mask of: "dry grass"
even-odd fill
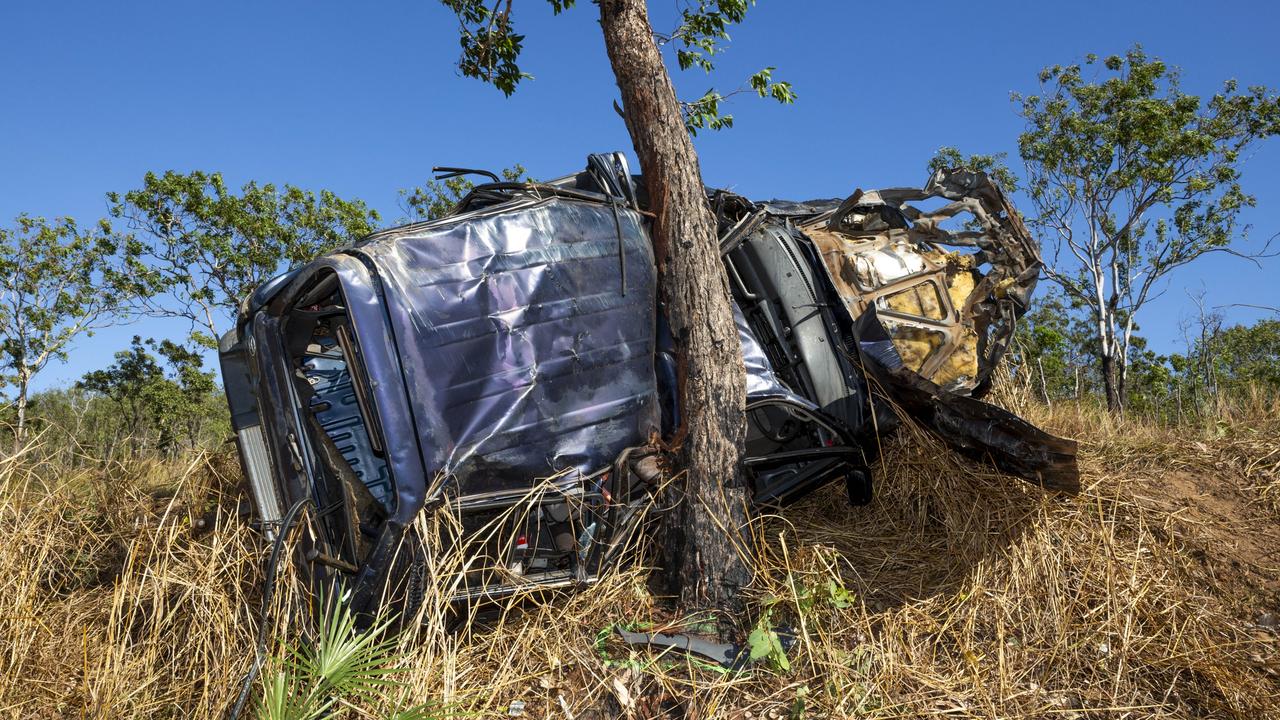
[[[511,701],[523,700],[527,717],[655,716],[667,710],[688,717],[991,717],[1014,718],[1280,717],[1280,646],[1273,623],[1280,610],[1280,427],[1275,406],[1223,412],[1223,421],[1177,430],[1118,420],[1076,405],[1047,408],[1006,399],[1034,421],[1081,440],[1085,490],[1077,498],[1058,497],[973,467],[909,431],[889,443],[877,474],[877,499],[868,507],[848,508],[838,488],[829,488],[761,524],[763,571],[751,595],[799,637],[785,673],[762,664],[733,677],[678,657],[639,652],[597,638],[615,622],[660,627],[671,618],[647,592],[642,568],[616,572],[586,592],[525,603],[469,631],[447,633],[438,618],[442,599],[428,595],[422,630],[401,639],[401,705],[433,699],[464,716],[505,716]],[[9,536],[0,551],[0,712],[15,717],[218,717],[233,698],[237,681],[251,660],[263,544],[236,519],[233,460],[200,456],[179,465],[140,463],[72,474],[19,457],[0,466],[0,519]],[[293,637],[297,627],[284,592],[276,636]],[[854,603],[833,602],[830,588],[847,588]]]

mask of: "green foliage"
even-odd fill
[[[758,618],[755,626],[747,639],[747,644],[752,662],[766,658],[775,669],[783,672],[790,671],[790,663],[779,637],[772,625],[772,607],[768,605]]]
[[[854,601],[854,594],[842,585],[838,583],[833,579],[828,579],[824,587],[827,602],[834,608],[839,609],[846,609],[852,606]]]
[[[661,43],[677,41],[677,61],[681,71],[695,66],[709,73],[715,68],[711,58],[724,49],[720,46],[731,39],[727,31],[731,25],[742,22],[749,7],[748,0],[697,0],[697,4],[688,3],[680,8],[680,25],[672,34],[656,38]]]
[[[854,605],[855,595],[842,584],[837,577],[830,576],[818,584],[808,584],[796,576],[788,573],[787,580],[791,601],[785,609],[788,615],[808,624],[822,623],[822,614],[818,611],[829,612],[846,610]],[[746,640],[752,662],[765,658],[776,671],[789,672],[791,665],[781,638],[776,629],[775,616],[785,608],[781,598],[771,596],[765,599],[755,625]]]
[[[1146,338],[1135,335],[1132,339],[1128,357],[1127,380],[1125,384],[1126,402],[1127,407],[1143,410],[1149,415],[1156,413],[1167,404],[1171,395],[1177,392],[1179,380],[1171,368],[1168,357],[1158,354],[1149,348]]]
[[[661,47],[674,42],[677,65],[682,70],[697,68],[710,75],[715,69],[713,58],[721,52],[730,40],[729,29],[732,25],[742,22],[754,0],[697,0],[696,4],[688,3],[680,8],[680,23],[676,30],[667,35],[655,34],[655,41]],[[759,97],[772,99],[782,104],[793,104],[797,96],[790,82],[773,80],[774,66],[761,69],[747,78],[745,86],[724,95],[712,87],[696,100],[681,103],[687,129],[692,134],[703,128],[718,130],[732,128],[733,116],[720,114],[720,104],[731,96],[746,92],[753,92]]]
[[[458,20],[461,51],[457,66],[464,76],[481,80],[494,86],[509,97],[521,81],[533,77],[519,68],[518,62],[523,46],[524,36],[515,32],[511,16],[511,2],[497,3],[491,8],[486,6],[483,0],[441,0],[442,4],[454,12]],[[573,0],[550,0],[554,12],[558,14],[573,4]]]
[[[457,18],[461,53],[456,66],[464,76],[482,80],[510,96],[521,81],[533,77],[520,69],[519,62],[525,36],[516,32],[512,18],[512,2],[497,2],[491,7],[486,6],[484,0],[441,0],[442,4],[453,12]],[[680,70],[700,69],[709,74],[715,69],[715,56],[722,52],[730,39],[729,28],[743,21],[754,0],[684,0],[678,4],[680,23],[671,33],[654,33],[653,39],[659,48],[675,47],[675,59]],[[790,83],[773,79],[774,67],[767,67],[749,76],[743,87],[724,94],[711,87],[697,100],[681,103],[687,129],[694,134],[702,128],[717,130],[733,127],[733,116],[720,114],[720,104],[729,97],[748,91],[783,104],[793,103],[797,95]],[[557,15],[574,5],[574,0],[547,0]]]
[[[390,693],[400,685],[393,678],[407,669],[392,666],[397,657],[397,639],[390,631],[391,620],[384,620],[364,632],[357,630],[354,616],[343,602],[330,602],[315,642],[290,648],[285,658],[275,664],[263,679],[263,694],[257,706],[257,717],[261,720],[310,720],[330,716],[340,708],[355,708],[361,717],[380,717],[401,720],[437,718],[429,704],[400,709]]]
[[[794,720],[801,720],[806,717],[807,705],[806,700],[809,694],[809,688],[805,685],[801,685],[795,689],[795,696],[791,705],[788,709],[788,717]]]
[[[1097,391],[1099,387],[1096,372],[1096,345],[1091,328],[1071,299],[1058,292],[1049,291],[1033,299],[1031,307],[1016,326],[1010,359],[1020,373],[1032,378],[1035,392],[1046,402],[1067,398],[1077,398]]]
[[[118,405],[122,411],[126,433],[136,434],[141,431],[144,418],[148,413],[148,396],[152,387],[167,380],[161,367],[154,357],[146,351],[139,336],[134,336],[130,349],[116,353],[116,362],[107,368],[88,372],[76,385],[77,389],[99,393]]]
[[[1237,223],[1239,211],[1255,202],[1239,185],[1239,164],[1255,142],[1280,132],[1280,99],[1268,88],[1250,87],[1242,92],[1232,80],[1208,100],[1182,92],[1178,71],[1135,47],[1123,56],[1088,57],[1084,64],[1048,67],[1040,73],[1041,92],[1014,98],[1027,125],[1018,142],[1027,170],[1027,190],[1037,209],[1036,221],[1048,246],[1046,274],[1089,313],[1098,330],[1098,356],[1118,370],[1104,376],[1113,407],[1122,400],[1134,319],[1170,272],[1210,252],[1240,252],[1232,247],[1245,233]]]
[[[441,180],[429,180],[425,185],[399,191],[401,208],[409,220],[434,220],[448,215],[462,198],[476,185],[468,176],[457,176]],[[501,171],[502,180],[509,182],[523,182],[528,180],[525,168],[518,163]]]
[[[849,608],[853,605],[855,598],[854,594],[837,581],[834,577],[827,578],[826,582],[817,586],[811,586],[796,581],[795,577],[790,577],[788,582],[795,596],[796,610],[803,616],[810,614],[822,604],[840,610]]]
[[[1280,319],[1262,319],[1251,325],[1236,325],[1224,328],[1219,317],[1214,317],[1193,341],[1186,355],[1176,354],[1169,359],[1171,370],[1181,381],[1189,394],[1211,394],[1242,395],[1254,389],[1280,394]]]
[[[1216,371],[1222,382],[1238,389],[1251,385],[1259,385],[1280,393],[1280,319],[1265,319],[1248,326],[1236,325],[1220,332],[1214,339],[1218,345],[1216,356]]]
[[[134,336],[130,348],[116,353],[114,363],[106,368],[89,372],[75,385],[77,389],[96,393],[119,409],[119,420],[113,424],[122,426],[119,440],[135,451],[150,446],[168,453],[202,444],[212,431],[226,431],[225,410],[212,371],[204,371],[201,355],[168,340],[155,341]],[[164,362],[164,366],[147,348],[157,351]]]
[[[1012,193],[1018,190],[1019,184],[1017,176],[1011,171],[1006,162],[1007,153],[963,155],[955,146],[942,146],[928,162],[928,168],[931,173],[941,170],[960,168],[983,172],[995,180],[1006,193]]]
[[[42,218],[20,215],[13,228],[0,228],[0,347],[7,375],[0,377],[4,381],[15,382],[23,375],[37,372],[51,359],[65,359],[68,345],[73,338],[101,326],[119,306],[121,295],[130,291],[129,281],[122,271],[124,254],[118,241],[105,224],[95,232],[82,232],[72,219],[62,218],[50,222]]]
[[[145,297],[142,310],[154,315],[184,318],[192,323],[192,339],[208,347],[215,346],[219,330],[234,313],[241,299],[260,283],[290,265],[301,264],[370,232],[379,217],[360,200],[345,200],[330,191],[311,192],[289,185],[246,183],[238,193],[228,187],[219,173],[168,171],[162,174],[146,173],[142,187],[125,193],[108,193],[112,216],[124,219],[135,234],[128,242],[134,252],[133,269],[141,276],[151,278],[164,292]]]
[[[1174,421],[1216,409],[1218,400],[1248,399],[1253,394],[1280,396],[1280,319],[1262,319],[1250,325],[1224,327],[1220,313],[1201,313],[1198,332],[1189,335],[1187,352],[1162,355],[1151,350],[1146,339],[1135,333],[1131,338],[1126,400],[1129,409],[1149,417]],[[1035,299],[1029,312],[1019,322],[1008,358],[1016,378],[1043,400],[1051,403],[1063,399],[1085,399],[1103,392],[1103,379],[1098,369],[1098,342],[1092,323],[1079,304],[1059,292],[1051,292]]]
[[[21,435],[25,421],[25,409],[30,381],[52,360],[64,360],[73,340],[114,322],[123,304],[150,291],[145,276],[132,277],[127,270],[136,257],[136,248],[120,239],[104,221],[91,231],[82,231],[70,217],[51,221],[20,214],[12,228],[0,228],[0,389],[12,384],[17,390],[17,434]]]
[[[767,67],[748,77],[748,88],[741,88],[726,95],[721,94],[713,88],[708,90],[699,99],[681,104],[686,126],[690,133],[695,135],[699,129],[706,128],[717,130],[732,128],[733,116],[720,114],[720,103],[730,97],[743,92],[752,91],[762,98],[771,98],[783,104],[793,104],[796,96],[789,82],[782,81],[776,82],[772,80],[773,67]]]

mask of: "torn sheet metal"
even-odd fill
[[[1050,489],[1074,493],[1080,491],[1080,479],[1076,459],[1076,441],[1051,435],[1006,410],[974,398],[946,391],[906,366],[897,349],[897,343],[880,319],[876,307],[870,307],[857,321],[856,333],[864,367],[894,404],[921,423],[954,449],[975,460],[989,463],[1004,471]]]
[[[865,389],[861,377],[841,348],[842,342],[832,306],[835,299],[824,281],[825,273],[810,241],[795,229],[788,220],[757,209],[727,233],[721,244],[722,257],[734,296],[754,334],[781,381],[850,428],[860,427],[865,420]]]
[[[1015,320],[1025,311],[1042,265],[1035,241],[1000,189],[984,173],[961,170],[939,170],[924,187],[856,192],[837,208],[804,221],[801,228],[816,244],[837,290],[852,318],[875,306],[905,365],[926,379],[953,392],[980,395],[986,389],[992,371],[1011,340]],[[928,212],[909,204],[936,198],[950,202]],[[967,218],[961,227],[947,230],[943,224]]]
[[[865,386],[861,381],[847,385],[838,375],[834,384],[829,376],[813,372],[824,360],[835,366],[834,340],[828,346],[818,342],[818,336],[807,338],[821,347],[822,353],[791,363],[791,377],[805,376],[807,397],[792,389],[781,378],[754,330],[735,300],[733,308],[747,374],[747,425],[741,465],[754,502],[761,505],[782,505],[834,480],[844,480],[851,504],[865,504],[871,500],[871,475],[867,470],[868,458],[847,424],[851,416],[858,427],[863,422],[861,408],[866,405]],[[782,353],[787,339],[769,335],[775,353]],[[823,409],[817,402],[829,398],[834,391],[845,394]],[[769,323],[761,321],[760,332],[771,332]]]
[[[609,465],[624,448],[643,443],[659,424],[654,358],[656,276],[651,246],[640,215],[632,210],[563,198],[525,199],[492,212],[469,213],[447,221],[385,233],[357,249],[374,266],[383,286],[427,475],[446,479],[462,495],[504,490],[568,469],[584,473]],[[626,267],[624,292],[620,265]]]
[[[616,560],[652,499],[657,470],[639,473],[626,452],[679,425],[676,349],[663,320],[643,200],[619,154],[589,159],[588,170],[545,183],[493,183],[476,187],[447,218],[382,231],[264,284],[244,303],[237,327],[221,344],[225,384],[238,429],[259,428],[240,437],[242,457],[257,485],[260,519],[270,531],[282,508],[309,502],[317,512],[301,566],[318,588],[338,573],[349,575],[353,607],[371,609],[385,597],[414,595],[410,565],[423,557],[396,557],[403,539],[413,537],[424,510],[457,512],[462,530],[484,540],[467,554],[486,567],[469,569],[459,599],[477,599],[530,586],[580,586]],[[1027,303],[1040,263],[1034,242],[999,190],[981,173],[938,172],[925,188],[859,192],[845,201],[753,203],[732,193],[712,192],[747,375],[743,476],[757,504],[783,504],[842,479],[854,504],[868,502],[879,437],[896,425],[890,406],[904,410],[964,453],[1052,488],[1075,489],[1074,444],[1043,433],[1010,414],[969,397],[981,394]],[[941,223],[968,213],[972,227],[948,232]],[[948,203],[927,213],[909,204],[934,197]],[[527,498],[534,487],[551,495],[535,502]],[[512,537],[490,543],[495,526]]]
[[[784,385],[811,400],[836,391],[852,401],[841,406],[818,404],[840,419],[862,442],[894,425],[889,407],[904,411],[959,451],[1048,488],[1078,490],[1074,442],[1046,434],[1012,414],[978,400],[1011,339],[1017,318],[1025,311],[1041,265],[1037,245],[1001,191],[985,174],[955,170],[935,172],[925,187],[857,192],[843,202],[829,201],[753,203],[725,191],[710,196],[720,221],[722,253],[736,301],[761,314],[751,325],[765,347]],[[870,406],[871,395],[839,381],[840,373],[812,372],[843,353],[860,358],[882,401]],[[836,352],[805,352],[797,337],[812,343],[824,335],[841,349]],[[834,335],[822,319],[829,309],[842,311],[841,332]],[[909,203],[938,198],[948,202],[936,209],[924,212]],[[948,231],[943,223],[966,218],[963,227]]]

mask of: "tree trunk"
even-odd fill
[[[1114,324],[1115,316],[1111,307],[1103,299],[1102,284],[1095,284],[1097,295],[1097,303],[1093,309],[1097,335],[1099,368],[1109,412],[1119,415],[1123,410],[1123,402],[1121,365],[1124,361],[1117,348],[1118,342],[1114,332]]]
[[[600,0],[600,16],[606,47],[623,102],[624,117],[644,175],[651,210],[656,214],[652,230],[667,314],[678,348],[683,440],[680,448],[686,473],[680,503],[664,517],[660,541],[664,581],[684,610],[718,608],[736,615],[742,610],[740,588],[751,580],[752,570],[744,540],[748,516],[746,492],[738,476],[738,458],[745,434],[745,372],[730,303],[729,287],[720,259],[714,219],[706,199],[697,158],[665,66],[653,39],[644,0]]]
[[[1117,380],[1115,393],[1119,401],[1119,405],[1118,410],[1122,416],[1127,404],[1128,380],[1128,356],[1127,352],[1119,357],[1116,369]]]
[[[1108,408],[1110,412],[1118,414],[1123,411],[1123,399],[1121,391],[1120,371],[1116,360],[1110,352],[1103,351],[1100,356],[1101,371]]]
[[[1047,382],[1044,369],[1043,367],[1042,358],[1038,356],[1037,361],[1040,377],[1041,391],[1046,405],[1050,407],[1052,406],[1052,401],[1047,386]]]
[[[28,399],[29,378],[20,372],[18,382],[18,391],[16,401],[16,423],[14,433],[13,454],[16,455],[21,449],[25,434]]]

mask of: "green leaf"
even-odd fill
[[[777,670],[784,671],[790,671],[790,664],[777,633],[771,627],[772,610],[766,609],[759,618],[754,628],[747,638],[747,644],[750,660],[755,661],[766,657]]]
[[[781,646],[777,641],[776,634],[770,628],[758,626],[749,634],[747,642],[750,650],[750,660],[757,660],[767,657]]]
[[[839,584],[833,579],[828,579],[826,586],[827,595],[829,601],[832,606],[838,609],[847,609],[853,605],[854,597],[853,593]]]
[[[194,328],[193,339],[208,346],[225,328],[238,309],[239,302],[260,283],[294,265],[308,262],[324,252],[351,242],[372,231],[379,217],[360,200],[344,200],[328,190],[308,191],[293,186],[249,181],[237,192],[227,187],[220,173],[166,171],[162,174],[146,173],[141,187],[126,193],[109,193],[111,215],[123,221],[131,233],[123,239],[132,261],[120,278],[134,278],[140,311],[157,316],[176,317],[188,320]]]

